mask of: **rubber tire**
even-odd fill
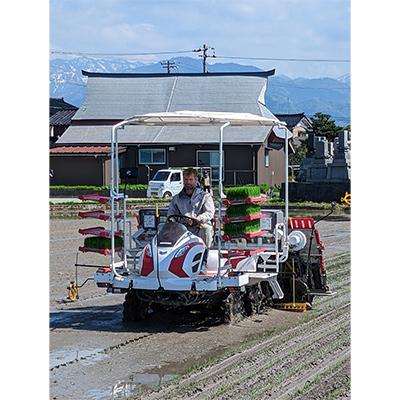
[[[131,322],[136,321],[143,320],[147,317],[149,309],[149,304],[139,299],[134,289],[130,289],[126,295],[125,300],[123,304],[123,322]]]
[[[171,199],[172,197],[172,193],[168,191],[163,194],[163,199]]]
[[[226,324],[239,322],[244,316],[245,311],[244,310],[243,294],[240,292],[233,292],[228,295],[225,299],[223,299],[220,306],[221,318],[222,323],[226,323]]]

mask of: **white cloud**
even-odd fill
[[[58,0],[51,3],[51,39],[52,47],[74,51],[97,52],[150,52],[188,50],[196,48],[206,43],[214,47],[217,55],[226,55],[248,57],[300,58],[330,58],[343,59],[349,57],[350,39],[350,13],[348,0],[332,0],[328,1],[314,0],[180,0],[84,0]],[[339,71],[339,75],[349,72],[349,65],[290,63],[276,63],[277,72],[293,76],[310,75],[332,75]],[[272,63],[247,61],[242,62],[270,68]]]

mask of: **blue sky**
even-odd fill
[[[350,0],[159,0],[50,0],[50,46],[51,50],[96,53],[133,53],[179,51],[189,51],[199,47],[205,43],[215,48],[216,56],[350,60]],[[217,58],[210,62],[234,62],[257,66],[264,69],[276,68],[276,73],[296,77],[337,77],[350,72],[350,63],[294,62],[282,61],[236,60]],[[170,58],[175,55],[131,56],[130,60],[153,61]],[[181,55],[197,57],[195,52]]]

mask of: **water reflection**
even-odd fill
[[[168,374],[144,373],[132,374],[127,380],[120,380],[110,388],[106,389],[97,389],[89,391],[89,398],[93,400],[114,399],[124,399],[135,394],[140,394],[147,387],[159,386],[173,378],[174,375]]]

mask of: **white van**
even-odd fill
[[[183,188],[183,175],[182,170],[172,169],[162,169],[157,172],[149,183],[147,191],[147,198],[153,197],[158,198],[163,198],[168,199],[180,192]]]

